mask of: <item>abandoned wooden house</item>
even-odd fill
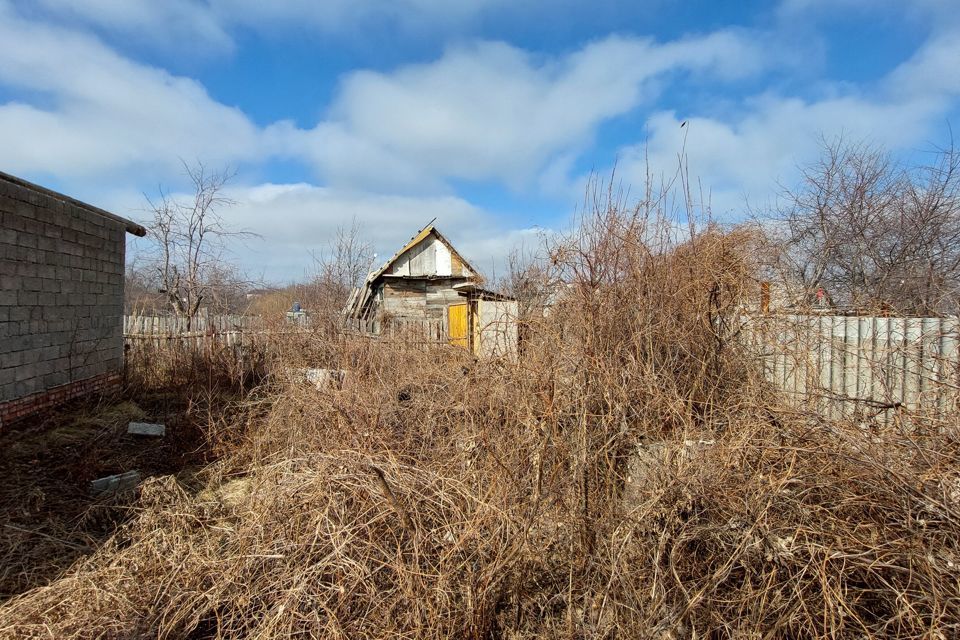
[[[378,269],[369,274],[362,287],[353,291],[345,310],[348,323],[364,332],[377,334],[398,329],[423,333],[430,337],[463,347],[478,355],[488,356],[509,354],[515,351],[517,339],[516,317],[517,305],[515,300],[483,288],[480,274],[431,223],[421,230],[392,257]]]
[[[138,224],[98,208],[9,175],[0,172],[0,361],[0,427],[27,415],[78,396],[119,383],[124,351],[123,329],[125,233],[143,236],[147,231]]]

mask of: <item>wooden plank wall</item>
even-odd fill
[[[347,332],[369,337],[399,339],[407,340],[415,342],[440,343],[446,343],[448,334],[446,319],[399,317],[382,320],[378,319],[366,319],[346,318],[344,327]]]
[[[389,278],[384,282],[382,308],[383,313],[391,316],[400,317],[442,319],[446,314],[446,309],[449,305],[464,302],[465,298],[452,287],[467,280],[463,279],[446,278],[440,279],[413,279]]]

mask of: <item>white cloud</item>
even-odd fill
[[[451,193],[455,180],[502,182],[519,189],[531,185],[574,202],[582,195],[583,177],[566,178],[602,124],[653,102],[671,81],[693,79],[699,89],[756,75],[785,62],[775,34],[727,30],[665,42],[613,35],[562,54],[537,54],[504,43],[480,41],[454,45],[436,60],[383,72],[356,71],[344,76],[322,120],[308,131],[282,121],[260,128],[242,110],[216,101],[199,82],[124,57],[95,37],[61,25],[78,19],[105,31],[129,33],[144,31],[175,42],[203,41],[228,48],[233,25],[294,25],[327,29],[377,18],[404,24],[469,21],[503,0],[476,0],[464,3],[435,0],[384,0],[268,3],[251,0],[89,0],[39,0],[46,12],[59,16],[53,23],[25,18],[43,13],[0,0],[0,84],[18,98],[0,105],[0,168],[20,174],[47,174],[89,191],[96,182],[145,186],[180,174],[179,158],[257,167],[278,156],[312,166],[328,186],[264,185],[235,189],[240,204],[230,215],[265,238],[241,250],[243,259],[274,277],[297,277],[309,259],[307,250],[356,215],[381,252],[391,252],[434,215],[443,229],[481,269],[501,262],[515,239],[532,239],[531,230],[517,230]],[[647,153],[656,168],[671,172],[686,133],[691,173],[712,188],[715,210],[740,208],[743,195],[766,196],[778,177],[789,177],[796,164],[814,152],[816,133],[843,133],[900,148],[917,144],[936,127],[960,94],[958,34],[945,19],[918,53],[873,87],[828,86],[819,98],[796,98],[771,92],[744,99],[724,114],[659,111],[648,117],[648,143],[622,148],[618,173],[638,183]],[[793,12],[821,11],[821,0],[794,0]],[[117,200],[117,213],[129,211]],[[945,3],[925,0],[931,8]]]
[[[4,144],[0,146],[0,164],[15,173],[45,172],[63,176],[94,176],[154,168],[170,169],[179,165],[179,157],[191,159],[198,157],[217,163],[262,159],[270,136],[252,124],[243,112],[213,100],[200,83],[124,58],[94,38],[73,31],[21,19],[0,9],[0,82],[31,99],[0,104],[0,131],[4,131]]]
[[[355,219],[366,241],[370,242],[378,256],[375,262],[382,263],[406,243],[415,232],[432,220],[474,266],[490,277],[503,275],[510,252],[517,246],[536,242],[536,230],[511,228],[491,213],[455,196],[424,197],[389,195],[301,184],[265,184],[232,189],[229,195],[239,203],[227,212],[230,224],[257,232],[262,238],[236,250],[244,264],[256,271],[262,270],[273,279],[298,277],[310,266],[310,251],[319,254],[328,248],[327,239],[333,237],[338,227],[349,228]]]
[[[791,182],[798,165],[812,160],[818,152],[820,136],[869,141],[889,149],[911,151],[942,132],[945,117],[960,93],[960,81],[953,69],[960,58],[960,33],[944,34],[931,38],[914,56],[888,74],[876,87],[857,90],[846,87],[831,87],[829,95],[809,100],[767,93],[744,100],[739,111],[726,118],[663,111],[652,114],[647,121],[648,137],[644,143],[623,147],[619,153],[618,173],[639,190],[649,165],[658,175],[676,172],[678,154],[685,150],[690,176],[704,185],[707,193],[712,195],[713,212],[726,219],[742,216],[747,198],[752,206],[762,205],[776,194],[778,181]]]
[[[728,30],[664,43],[639,38],[607,37],[566,55],[541,57],[503,43],[479,42],[454,47],[434,62],[403,66],[392,72],[355,71],[344,78],[325,119],[307,131],[283,121],[259,128],[240,110],[214,100],[200,83],[124,57],[91,35],[23,17],[0,3],[0,83],[30,98],[0,105],[0,127],[9,136],[0,151],[0,163],[15,173],[43,172],[63,176],[169,175],[182,159],[200,158],[212,164],[260,163],[279,156],[313,165],[325,181],[336,186],[425,193],[444,192],[447,179],[502,180],[515,186],[529,184],[558,153],[573,154],[585,147],[601,122],[631,110],[657,92],[659,81],[672,72],[701,73],[728,79],[756,73],[762,60],[753,37]],[[116,24],[132,25],[156,20],[161,10],[189,17],[196,3],[178,0],[163,10],[109,0],[97,0],[88,5],[60,0],[42,0],[67,10],[109,15]],[[410,0],[425,12],[436,5],[426,0]]]
[[[327,117],[308,137],[301,139],[302,153],[313,157],[326,177],[338,183],[357,184],[384,183],[391,186],[410,181],[434,181],[441,177],[474,180],[496,179],[515,185],[527,183],[558,153],[569,152],[588,144],[599,123],[634,109],[657,92],[654,82],[673,72],[709,73],[713,78],[730,79],[757,73],[766,59],[751,36],[735,32],[725,31],[661,44],[647,39],[611,36],[562,57],[537,56],[503,43],[481,42],[454,47],[436,62],[402,67],[391,73],[363,71],[347,75]]]
[[[375,194],[303,184],[267,184],[230,187],[225,193],[237,204],[220,210],[225,222],[231,229],[251,231],[260,237],[231,243],[232,256],[251,275],[258,277],[262,274],[267,281],[282,282],[300,278],[309,273],[312,266],[312,253],[319,255],[328,248],[328,239],[334,237],[338,227],[349,228],[356,219],[364,240],[370,242],[378,255],[377,262],[381,263],[396,251],[419,229],[435,218],[438,227],[478,269],[489,272],[493,268],[500,270],[514,242],[522,233],[507,229],[488,212],[454,196],[419,197]],[[144,218],[142,197],[134,193],[116,193],[99,203],[113,211],[140,219]],[[142,251],[147,245],[141,241],[139,245]]]
[[[206,3],[193,0],[31,0],[20,5],[26,9],[41,12],[47,17],[66,22],[80,21],[107,31],[136,36],[139,40],[172,49],[186,47],[190,49],[201,48],[230,49],[233,45],[232,40],[221,20]]]
[[[951,30],[946,30],[933,36],[912,58],[894,70],[886,80],[885,87],[888,92],[906,101],[919,98],[939,98],[960,94],[960,31],[959,26]]]

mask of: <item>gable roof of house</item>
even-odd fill
[[[63,194],[0,171],[0,182],[6,182],[72,205],[94,214],[124,225],[126,231],[136,236],[144,237],[148,231],[140,224]]]
[[[463,266],[476,276],[478,272],[454,247],[451,242],[436,229],[432,222],[416,234],[396,253],[376,271],[370,274],[365,282],[372,284],[382,275],[401,257],[407,252],[412,249],[433,234],[446,246],[449,251],[459,259]]]
[[[478,277],[478,271],[457,252],[450,241],[438,231],[432,221],[419,231],[396,253],[377,270],[369,274],[360,288],[353,289],[343,310],[348,316],[356,317],[361,314],[372,296],[374,284],[399,258],[425,240],[432,234],[436,236],[473,276],[473,280]]]

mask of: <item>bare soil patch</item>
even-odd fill
[[[93,496],[89,490],[90,480],[135,469],[144,477],[179,473],[187,482],[192,469],[208,459],[202,433],[188,418],[182,417],[183,403],[172,397],[154,392],[135,399],[127,396],[111,396],[73,403],[55,411],[17,423],[0,437],[0,601],[51,581],[81,557],[90,553],[128,519],[137,492]],[[167,435],[161,439],[126,434],[130,420],[155,420],[167,423]]]

